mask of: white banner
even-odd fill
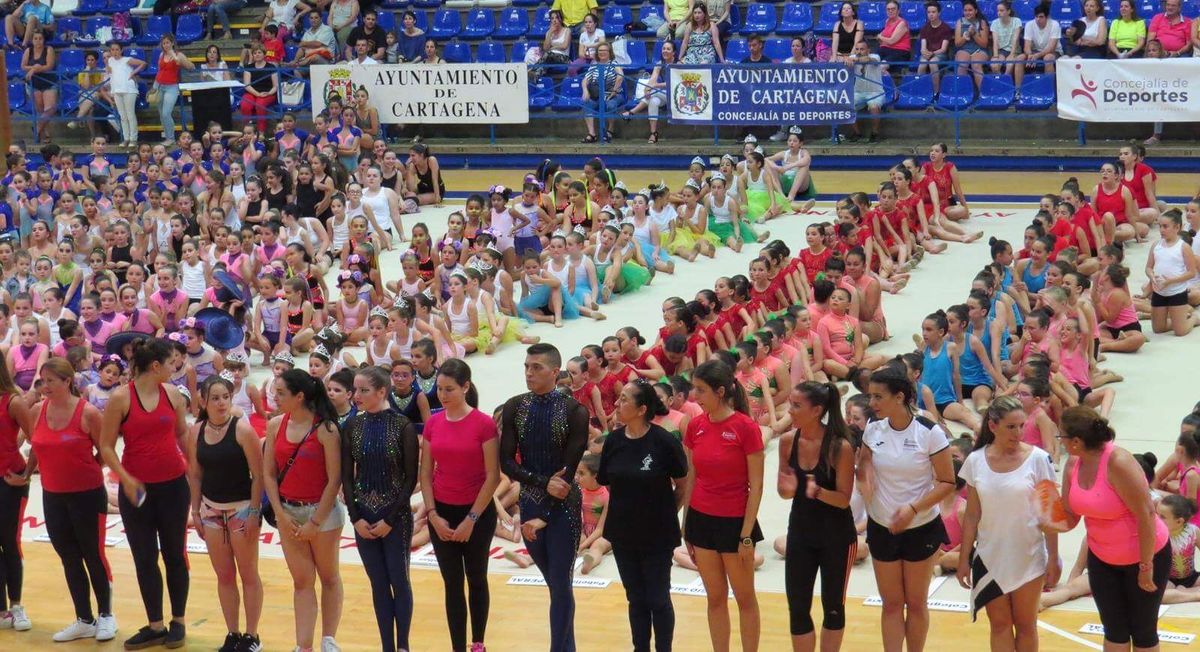
[[[361,88],[368,92],[371,105],[378,109],[380,122],[387,124],[484,124],[525,123],[529,122],[527,66],[523,63],[515,64],[438,64],[319,65],[310,67],[313,113],[324,111],[328,97],[335,94],[345,97]]]
[[[1075,59],[1058,61],[1056,74],[1058,116],[1064,119],[1088,122],[1200,122],[1200,58],[1180,58],[1175,59],[1101,60]]]

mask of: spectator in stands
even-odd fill
[[[991,57],[994,62],[1017,62],[1023,60],[1024,56],[1021,50],[1021,21],[1013,16],[1010,2],[1006,0],[1001,0],[997,4],[996,9],[997,17],[993,19],[990,25],[992,36],[992,53]],[[991,63],[991,71],[998,74],[1002,72],[1014,77],[1015,85],[1019,90],[1021,77],[1023,73],[1023,67],[1014,63]]]
[[[831,47],[834,61],[848,63],[852,62],[854,46],[865,39],[863,22],[857,18],[857,10],[852,2],[842,2],[839,11],[839,20],[833,29]]]
[[[871,144],[880,141],[880,114],[886,98],[882,81],[883,73],[887,66],[882,64],[879,55],[871,53],[866,41],[859,41],[847,62],[855,70],[854,99],[856,111],[862,112],[865,108],[872,116],[870,132],[867,139]],[[859,123],[852,123],[852,134],[848,139],[856,143],[861,137]]]
[[[276,25],[279,29],[279,35],[281,39],[287,39],[288,35],[300,31],[301,21],[303,14],[310,12],[311,8],[299,0],[273,0],[267,4],[267,8],[263,18],[262,25],[263,29],[270,25]]]
[[[397,39],[401,60],[405,62],[415,62],[421,55],[426,39],[425,33],[416,24],[416,14],[411,11],[405,11],[402,16],[401,27],[397,31]]]
[[[762,65],[769,65],[774,63],[769,57],[764,56],[764,41],[761,35],[756,34],[749,36],[748,43],[748,55],[741,63],[745,64]]]
[[[132,146],[136,143],[138,130],[135,106],[138,93],[136,77],[147,65],[144,61],[124,55],[121,44],[115,40],[108,44],[108,50],[105,63],[109,79],[110,90],[114,97],[116,109],[120,118],[123,145]]]
[[[280,25],[270,24],[261,28],[260,41],[265,53],[265,59],[268,64],[275,65],[282,63],[285,57],[286,43],[280,32]],[[246,52],[247,58],[242,67],[253,65],[253,52]]]
[[[1192,51],[1191,26],[1191,21],[1180,14],[1181,0],[1163,0],[1163,12],[1154,16],[1149,23],[1147,40],[1157,40],[1161,41],[1166,58],[1185,56]]]
[[[706,8],[711,21],[717,26],[719,35],[722,41],[727,37],[731,26],[731,8],[733,4],[732,0],[703,0],[703,4]]]
[[[422,55],[416,59],[416,63],[431,64],[443,64],[447,61],[438,54],[436,41],[430,38],[425,41]]]
[[[594,144],[597,140],[595,126],[595,120],[589,113],[603,111],[615,117],[615,112],[622,103],[624,76],[622,69],[613,63],[612,44],[605,42],[597,46],[593,65],[585,73],[582,86],[582,103],[588,113],[584,119],[588,132],[581,142]],[[607,129],[604,136],[605,143],[612,140],[612,131]]]
[[[1071,26],[1067,28],[1065,35],[1068,43],[1068,50],[1071,57],[1089,59],[1105,59],[1107,48],[1108,26],[1099,0],[1084,0],[1083,5],[1084,16],[1080,19],[1073,21]]]
[[[585,17],[589,14],[594,14],[598,12],[599,8],[596,0],[555,0],[551,7],[552,11],[557,10],[561,13],[565,26],[571,29],[577,35],[581,28]]]
[[[5,30],[9,47],[15,49],[30,46],[33,34],[40,32],[53,32],[54,24],[54,19],[49,2],[43,2],[39,0],[24,0],[5,20]]]
[[[361,27],[356,27],[350,32],[346,42],[347,43],[345,56],[348,60],[356,56],[354,50],[361,39],[366,37],[370,42],[370,47],[367,54],[377,63],[386,59],[386,37],[383,30],[378,27],[378,14],[373,10],[363,13],[363,23]]]
[[[373,41],[367,37],[359,37],[354,48],[355,56],[350,59],[348,63],[356,65],[370,65],[379,64],[381,61],[371,56],[371,50],[373,46]]]
[[[76,114],[78,120],[85,120],[90,137],[95,137],[97,133],[96,122],[93,118],[105,118],[111,115],[107,107],[112,107],[114,103],[106,77],[106,72],[99,64],[99,54],[94,51],[88,51],[85,55],[85,68],[76,75],[76,81],[80,88],[79,103]],[[78,121],[70,121],[67,126],[72,129],[78,126]],[[108,135],[102,131],[102,135]]]
[[[275,68],[269,65],[265,58],[265,50],[261,47],[255,47],[252,52],[252,65],[245,69],[243,76],[244,91],[240,107],[243,117],[248,121],[257,116],[258,133],[266,133],[267,123],[266,117],[277,98],[279,79]]]
[[[1109,32],[1108,49],[1112,56],[1119,59],[1136,58],[1146,45],[1146,23],[1138,17],[1135,3],[1131,0],[1121,0],[1119,7],[1119,17],[1110,25]]]
[[[572,31],[565,25],[563,13],[559,10],[550,10],[549,15],[550,25],[544,37],[542,46],[543,54],[541,62],[545,64],[560,65],[570,61],[569,55],[572,38]]]
[[[1027,70],[1036,70],[1039,66],[1044,68],[1046,73],[1054,73],[1054,62],[1057,58],[1062,56],[1061,35],[1060,25],[1055,21],[1049,19],[1050,3],[1041,3],[1034,10],[1034,19],[1026,23],[1024,27],[1025,42],[1024,49]]]
[[[657,28],[657,37],[661,40],[672,38],[681,38],[690,14],[689,9],[693,4],[693,0],[664,0],[663,14],[666,21]]]
[[[209,29],[209,39],[214,40],[220,38],[233,39],[233,31],[228,14],[244,8],[248,0],[214,0],[207,8],[207,25]],[[218,21],[223,29],[223,33],[218,31],[217,27]]]
[[[32,86],[34,101],[34,110],[37,117],[37,137],[39,143],[47,138],[51,120],[56,112],[58,95],[57,86],[58,81],[55,72],[57,61],[55,49],[47,45],[45,34],[40,30],[34,32],[28,46],[23,53],[21,66],[26,83]]]
[[[790,56],[781,63],[791,64],[798,63],[802,64],[807,63],[811,63],[811,59],[805,54],[805,43],[803,37],[796,36],[791,39],[790,46]],[[783,128],[786,130],[786,126]]]
[[[647,142],[651,144],[657,143],[659,139],[658,124],[658,116],[662,107],[670,108],[670,103],[667,96],[668,84],[668,67],[675,63],[675,48],[673,40],[663,42],[660,61],[656,63],[648,80],[640,81],[637,87],[642,94],[642,98],[632,110],[624,112],[621,116],[627,119],[630,115],[647,109],[649,116],[649,137]]]
[[[710,21],[708,11],[704,4],[697,4],[692,8],[691,19],[685,27],[682,37],[681,62],[687,64],[701,64],[724,63],[724,56],[722,50],[719,31],[716,25]]]
[[[941,8],[937,2],[928,2],[926,6],[927,23],[921,28],[919,35],[921,46],[918,74],[930,73],[935,94],[940,88],[940,75],[941,69],[938,63],[946,60],[954,33],[950,26],[941,20]]]
[[[200,77],[202,81],[228,81],[232,79],[227,63],[223,60],[218,46],[214,45],[210,45],[206,48],[205,59],[201,66],[200,73]]]
[[[314,64],[325,64],[333,62],[338,51],[336,35],[332,27],[323,23],[321,13],[314,11],[308,13],[308,28],[301,36],[296,55],[289,65],[303,67]]]
[[[886,18],[884,26],[878,35],[879,45],[879,57],[884,61],[898,63],[906,63],[912,59],[911,33],[908,23],[900,14],[900,6],[898,0],[888,0],[885,6]]]
[[[573,62],[567,71],[568,76],[574,76],[582,69],[591,64],[594,59],[595,48],[598,44],[607,41],[605,32],[599,28],[599,19],[596,14],[588,14],[583,20],[583,27],[578,36],[579,43],[578,48],[579,57]]]
[[[340,52],[347,48],[352,47],[355,43],[348,41],[352,31],[357,28],[360,15],[360,6],[358,0],[333,0],[329,9],[329,26],[334,30],[338,47],[334,52]]]
[[[975,86],[979,87],[982,81],[984,70],[983,62],[988,60],[988,48],[990,41],[990,32],[988,22],[981,14],[975,0],[965,0],[962,4],[963,15],[956,25],[954,41],[956,49],[955,60],[958,64],[956,74],[965,75],[969,67],[973,75]]]

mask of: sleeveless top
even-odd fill
[[[251,496],[251,475],[248,462],[241,446],[237,441],[236,432],[239,417],[231,417],[222,438],[215,444],[209,444],[205,436],[208,424],[207,420],[202,422],[197,439],[196,454],[197,462],[203,471],[201,481],[201,496],[215,503],[233,503],[250,500]]]
[[[952,195],[953,187],[953,180],[951,174],[955,168],[954,164],[948,161],[943,161],[943,167],[939,170],[934,168],[931,162],[925,162],[922,166],[922,172],[938,190],[938,197],[940,206],[944,208],[949,205],[949,200]]]
[[[1106,442],[1100,457],[1093,486],[1085,490],[1078,484],[1079,462],[1074,465],[1066,481],[1069,485],[1068,505],[1072,512],[1083,517],[1089,551],[1106,564],[1119,566],[1137,564],[1140,559],[1140,548],[1136,518],[1108,480],[1108,463],[1115,446],[1112,442]],[[1159,550],[1168,542],[1168,531],[1162,519],[1155,516],[1155,533],[1154,550]]]
[[[1036,407],[1028,413],[1026,420],[1022,426],[1021,437],[1021,441],[1036,447],[1044,449],[1041,431],[1038,426],[1036,417],[1040,414],[1044,414],[1044,410],[1040,407]]]
[[[131,475],[145,483],[158,483],[176,479],[186,472],[186,462],[177,442],[175,433],[176,413],[164,386],[158,385],[158,401],[153,410],[147,410],[144,406],[134,383],[130,382],[128,386],[130,394],[129,412],[122,423],[120,431],[125,443],[121,462]]]
[[[1174,244],[1168,244],[1163,240],[1158,240],[1153,246],[1154,262],[1153,274],[1168,278],[1183,275],[1186,271],[1186,266],[1183,255],[1183,248],[1187,245],[1182,238],[1178,238]],[[1173,284],[1154,291],[1161,296],[1172,296],[1187,292],[1190,285],[1191,279]]]
[[[1106,213],[1112,213],[1117,224],[1129,222],[1125,210],[1126,206],[1122,195],[1123,185],[1118,184],[1114,192],[1106,192],[1102,184],[1097,186],[1096,193],[1093,201],[1095,213],[1102,216]],[[1093,239],[1089,232],[1089,242]]]
[[[177,85],[180,81],[180,66],[177,60],[173,57],[167,57],[164,53],[160,53],[159,60],[159,65],[155,80],[159,85]]]
[[[213,361],[215,357],[215,353],[206,345],[202,345],[201,351],[195,353],[187,352],[188,361],[192,366],[196,374],[196,384],[199,385],[205,380],[216,373]]]
[[[279,318],[282,300],[275,297],[276,299],[260,301],[262,326],[264,332],[279,333]]]
[[[110,336],[118,330],[112,324],[101,319],[98,319],[92,322],[81,322],[84,337],[88,342],[93,353],[99,355],[103,355],[106,351],[106,343]]]
[[[1049,263],[1045,264],[1042,269],[1037,275],[1033,275],[1031,271],[1033,264],[1032,261],[1028,266],[1027,264],[1021,273],[1022,281],[1026,285],[1028,294],[1035,294],[1045,288],[1046,284],[1046,274],[1049,267]]]
[[[993,387],[993,380],[986,370],[981,360],[970,345],[971,334],[965,332],[961,343],[958,343],[961,349],[959,364],[960,364],[960,379],[962,385],[985,385],[989,387]]]
[[[92,490],[103,486],[103,476],[100,464],[97,459],[93,440],[82,429],[82,415],[86,401],[78,399],[73,413],[67,425],[60,430],[54,430],[49,426],[46,414],[50,401],[43,402],[31,439],[32,449],[38,460],[43,490],[55,493],[70,493]]]
[[[932,391],[937,405],[954,402],[957,395],[952,385],[953,377],[952,363],[947,347],[948,342],[944,340],[938,353],[934,355],[928,346],[924,347],[923,353],[924,363],[920,382]]]
[[[836,32],[839,38],[838,43],[837,53],[843,55],[849,55],[853,50],[855,39],[855,34],[857,31],[857,19],[848,32],[844,26],[844,21],[839,20],[836,25]]]
[[[456,313],[453,308],[453,301],[445,303],[445,311],[450,322],[452,335],[457,336],[466,336],[469,332],[470,321],[469,312],[469,299],[464,297],[461,309]]]
[[[310,432],[302,445],[288,441],[287,431],[290,415],[284,414],[279,425],[275,441],[275,461],[277,474],[285,468],[294,451],[300,448],[290,469],[278,489],[281,500],[305,504],[314,504],[320,501],[328,478],[325,465],[325,451],[316,432]]]
[[[907,52],[911,51],[911,30],[909,30],[903,38],[890,46],[880,46],[895,50]],[[880,33],[880,37],[884,38],[891,37],[896,30],[903,21],[899,16],[896,19],[887,21]]]
[[[7,394],[0,401],[0,474],[9,472],[20,473],[25,469],[26,462],[17,443],[20,427],[10,412],[9,407],[14,394]]]
[[[711,33],[706,30],[694,30],[690,32],[687,44],[687,50],[680,62],[686,64],[707,64],[716,62],[716,52]]]
[[[28,391],[32,385],[36,375],[38,359],[43,351],[48,351],[48,347],[41,343],[37,343],[33,346],[28,348],[23,345],[16,346],[11,349],[14,367],[12,371],[15,384],[24,391]],[[7,408],[3,412],[4,417],[8,417]]]
[[[815,498],[809,498],[806,493],[807,479],[811,474],[820,488],[829,491],[837,491],[837,480],[836,469],[829,465],[824,449],[819,452],[816,466],[812,469],[802,469],[798,459],[798,447],[799,434],[797,430],[789,455],[787,463],[797,478],[798,484],[796,493],[792,500],[788,529],[789,546],[793,540],[809,546],[824,547],[846,547],[856,542],[857,534],[852,513],[849,507],[843,508],[835,507]]]

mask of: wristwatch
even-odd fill
[[[748,536],[741,539],[741,545],[748,547],[754,547],[754,542],[751,537]]]
[[[479,514],[471,510],[466,516],[466,518],[473,522],[477,521],[479,517]]]

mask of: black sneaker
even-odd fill
[[[136,634],[124,641],[124,650],[139,650],[163,644],[167,638],[167,629],[154,630],[148,626],[143,626]]]
[[[263,650],[263,646],[258,636],[247,633],[242,635],[239,644],[237,648],[237,652],[260,652]]]
[[[172,649],[183,647],[186,633],[184,624],[177,621],[171,621],[164,642],[165,647]]]
[[[222,646],[218,650],[218,652],[238,652],[241,648],[242,635],[240,633],[230,632],[227,635]]]

